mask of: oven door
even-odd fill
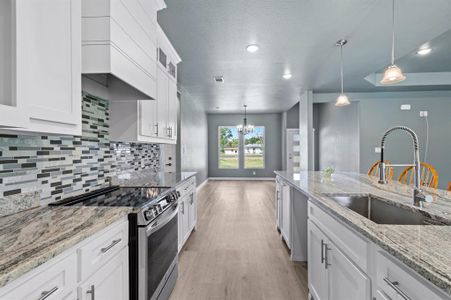
[[[177,202],[146,227],[139,227],[138,232],[139,237],[138,254],[139,277],[138,281],[139,285],[139,300],[157,299],[167,280],[173,271],[177,267],[178,251],[178,220],[177,215],[178,211]]]

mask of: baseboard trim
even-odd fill
[[[208,178],[206,179],[200,184],[196,187],[196,193],[198,193],[207,183],[209,179]]]
[[[208,180],[217,181],[273,181],[276,179],[273,177],[209,177]]]

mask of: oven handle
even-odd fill
[[[146,231],[147,237],[151,235],[153,233],[157,231],[162,227],[164,226],[176,216],[177,216],[178,212],[178,204],[176,204],[170,208],[174,211],[172,212],[168,215],[163,215],[159,218],[147,226]]]

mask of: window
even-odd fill
[[[261,169],[265,168],[265,126],[255,126],[253,133],[250,133],[244,136],[244,168],[249,169]]]
[[[236,127],[230,126],[219,126],[218,129],[219,167],[221,169],[239,169],[239,135]]]

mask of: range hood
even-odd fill
[[[136,100],[151,100],[156,98],[157,41],[156,37],[157,23],[157,11],[164,7],[164,1],[138,1],[128,2],[108,0],[82,0],[82,61],[83,89],[87,89],[98,85],[107,95],[109,100],[113,101]]]

